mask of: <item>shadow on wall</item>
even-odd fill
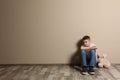
[[[76,44],[77,48],[77,49],[73,54],[70,59],[70,66],[76,66],[74,65],[79,66],[81,65],[81,61],[80,57],[81,59],[80,52],[80,48],[83,43],[81,38]]]

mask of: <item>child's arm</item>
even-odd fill
[[[95,46],[93,46],[89,49],[97,49],[97,47]]]
[[[88,50],[97,49],[97,47],[95,46],[89,47],[81,46],[81,48],[79,49],[84,50]]]
[[[90,47],[87,47],[81,46],[81,48],[79,49],[84,50],[90,50]]]

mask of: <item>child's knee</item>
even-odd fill
[[[86,51],[85,50],[81,50],[81,53],[86,53]]]
[[[96,50],[90,50],[91,53],[96,53]]]

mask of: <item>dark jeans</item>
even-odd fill
[[[89,55],[89,59],[87,59],[88,56],[86,50],[81,50],[81,54],[80,52],[81,56],[81,62],[82,66],[93,66],[93,68],[96,64],[96,50],[90,50]]]

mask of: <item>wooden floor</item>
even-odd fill
[[[70,67],[69,65],[0,65],[0,80],[120,80],[120,65],[116,64],[112,65],[109,69],[99,68],[95,68],[95,70],[96,74],[94,75],[82,75],[80,72],[80,70],[81,68],[77,66]]]

